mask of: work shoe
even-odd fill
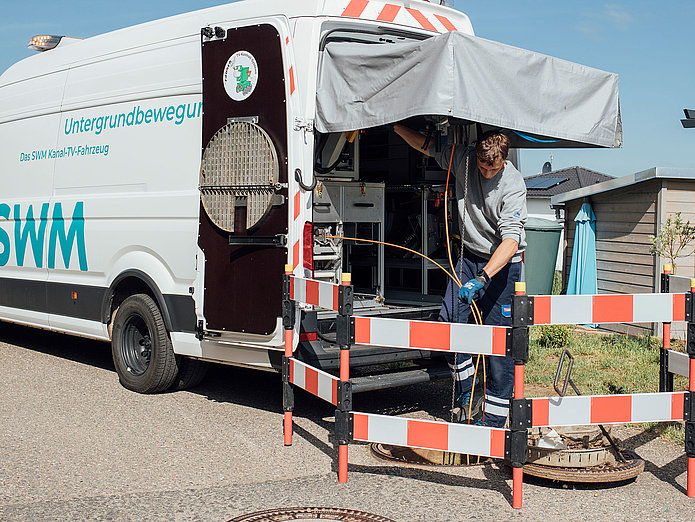
[[[461,395],[458,402],[458,413],[456,421],[462,423],[467,423],[468,421],[469,407],[471,412],[471,423],[480,416],[482,415],[482,407],[484,396],[481,390],[477,390],[472,394],[471,390],[470,390]],[[471,396],[473,394],[473,406],[470,409]]]

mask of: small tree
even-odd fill
[[[649,252],[653,255],[659,255],[668,259],[672,266],[673,274],[676,274],[676,258],[683,257],[693,254],[692,250],[687,252],[695,238],[695,226],[692,226],[689,221],[683,221],[679,212],[674,216],[669,216],[661,228],[656,236],[649,236],[652,245]]]

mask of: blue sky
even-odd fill
[[[455,7],[468,14],[478,36],[544,53],[619,74],[624,137],[624,147],[620,150],[545,150],[523,152],[521,169],[526,176],[537,173],[552,152],[554,169],[578,165],[616,176],[626,175],[656,166],[695,168],[695,129],[683,129],[680,123],[683,108],[695,108],[695,42],[690,25],[695,23],[695,0],[645,1],[507,0],[483,1],[455,0]],[[157,18],[223,3],[219,1],[193,0],[95,2],[79,0],[69,2],[0,0],[0,70],[31,54],[25,47],[31,35],[47,33],[86,37]]]

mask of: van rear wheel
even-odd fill
[[[141,393],[155,393],[167,390],[175,383],[179,372],[179,359],[175,354],[160,311],[156,303],[148,294],[136,294],[125,299],[118,308],[114,316],[112,335],[112,356],[121,384],[128,389]]]

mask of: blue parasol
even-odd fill
[[[587,294],[594,295],[598,293],[597,284],[596,234],[595,225],[596,218],[590,204],[585,202],[575,218],[575,233],[569,279],[567,287],[567,295]]]

